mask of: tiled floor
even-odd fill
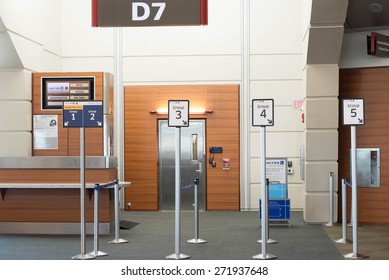
[[[358,240],[358,244],[357,249],[360,254],[368,256],[368,259],[377,260],[389,260],[389,226],[381,225],[359,225],[357,233]],[[333,226],[324,226],[326,231],[330,238],[334,241],[342,238],[342,225],[335,225]],[[335,243],[340,253],[343,255],[350,253],[353,253],[353,246],[352,242],[347,244],[343,244]],[[347,226],[347,239],[353,241],[352,227]]]

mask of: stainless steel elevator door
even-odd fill
[[[205,120],[190,120],[189,127],[181,127],[181,166],[180,170],[181,184],[181,210],[186,211],[193,210],[194,194],[193,181],[199,178],[198,194],[199,210],[205,210],[206,189],[205,174],[206,165],[205,162]],[[175,137],[177,128],[168,126],[167,120],[159,120],[158,126],[159,132],[159,203],[161,211],[170,211],[175,210]]]

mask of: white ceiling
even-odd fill
[[[389,0],[349,0],[347,13],[345,25],[346,32],[356,31],[373,30],[384,30],[389,29]]]

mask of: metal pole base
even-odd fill
[[[266,253],[268,254],[264,255],[265,254],[259,254],[252,257],[254,259],[258,259],[267,260],[276,259],[277,257],[271,254]]]
[[[369,256],[364,255],[359,253],[350,253],[343,256],[347,259],[365,259],[369,257]]]
[[[110,244],[115,244],[128,243],[128,240],[123,239],[119,238],[117,239],[115,238],[114,240],[106,242]]]
[[[72,259],[79,260],[90,260],[95,258],[95,256],[92,256],[88,254],[81,254],[83,253],[80,254],[73,257],[72,258]]]
[[[88,254],[95,257],[99,257],[106,256],[109,254],[101,251],[97,251],[97,254],[94,250],[93,252],[91,252]]]
[[[352,243],[352,241],[348,239],[344,239],[342,238],[334,241],[335,243],[344,244],[348,244]]]
[[[267,244],[274,244],[279,242],[273,239],[268,239],[267,242]],[[255,241],[258,243],[262,243],[262,240],[257,240],[259,241]]]
[[[200,244],[207,243],[207,242],[206,240],[193,238],[193,239],[188,240],[185,242],[192,244]]]
[[[191,257],[188,255],[183,254],[179,253],[181,254],[174,254],[166,256],[166,259],[171,260],[189,259]]]

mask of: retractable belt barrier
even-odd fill
[[[199,179],[195,179],[192,184],[194,188],[194,227],[195,229],[194,234],[194,238],[186,241],[188,242],[186,243],[197,244],[207,243],[207,241],[203,239],[199,238],[199,216],[198,197],[198,193]]]
[[[333,200],[334,190],[333,186],[334,178],[334,172],[329,172],[329,222],[326,224],[324,225],[329,226],[333,226],[333,213],[334,205]]]
[[[279,242],[278,241],[270,238],[269,229],[269,215],[267,212],[267,218],[266,216],[267,222],[266,220],[267,233],[267,237],[266,243],[270,244],[274,244]],[[266,178],[266,189],[267,199],[269,202],[269,189],[270,183],[269,185],[269,180],[270,179]],[[260,244],[264,241],[261,239],[256,242]],[[268,208],[269,210],[269,205]],[[261,219],[263,218],[262,216]],[[261,224],[262,226],[262,223]]]
[[[95,184],[94,187],[94,251],[88,254],[98,257],[101,256],[106,256],[109,254],[99,250],[99,190],[107,188],[114,187],[115,212],[115,239],[107,243],[112,243],[116,244],[129,242],[123,239],[119,238],[120,225],[119,216],[119,180],[117,179],[109,183],[103,184]]]
[[[347,179],[343,179],[341,180],[342,182],[342,238],[334,241],[335,243],[346,244],[350,243],[352,242],[348,239],[347,238],[347,205],[346,188],[347,186],[351,187],[351,186],[347,181]]]

